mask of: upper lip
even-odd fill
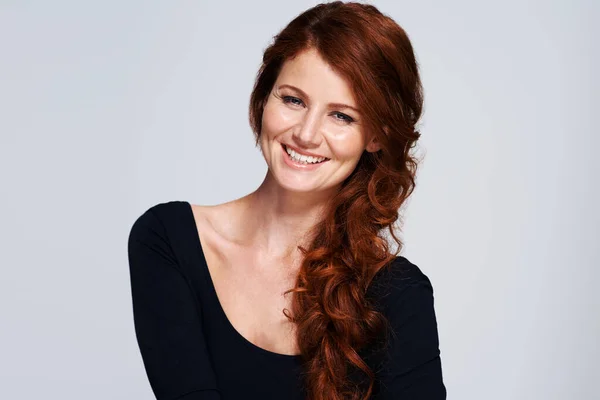
[[[316,157],[323,158],[327,158],[327,157],[301,150],[291,145],[284,143],[284,146],[293,150],[297,153],[301,155]]]

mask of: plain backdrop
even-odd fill
[[[279,30],[316,1],[32,1],[0,0],[0,165],[1,169],[0,390],[1,399],[153,399],[134,335],[126,244],[132,222],[153,204],[183,199],[196,204],[215,204],[241,197],[258,187],[267,169],[247,122],[248,100],[264,49]],[[415,191],[408,204],[402,235],[405,255],[430,277],[434,290],[444,377],[450,400],[600,399],[600,297],[598,293],[600,246],[598,131],[599,94],[598,1],[373,1],[409,33],[420,65],[426,95],[419,150],[423,157]]]

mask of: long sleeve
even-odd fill
[[[160,219],[149,209],[136,220],[131,229],[128,240],[128,252],[135,333],[148,379],[157,400],[219,400],[220,396],[203,334],[201,306],[195,297],[189,284],[179,267]]]
[[[428,278],[419,272],[417,277],[395,281],[396,285],[386,301],[390,309],[388,318],[393,332],[389,340],[388,351],[388,360],[381,377],[381,392],[377,399],[382,400],[400,399],[421,400],[446,400],[446,389],[443,382],[436,317],[434,309],[433,289]]]

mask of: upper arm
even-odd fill
[[[403,398],[414,400],[441,400],[446,399],[446,389],[443,382],[437,325],[434,307],[433,289],[428,279],[424,276],[405,283],[392,292],[389,301],[388,319],[393,333],[389,336],[387,360],[381,373],[381,394],[379,398],[383,400]]]
[[[217,389],[216,380],[207,351],[202,326],[202,310],[186,278],[180,270],[161,222],[150,209],[140,216],[132,226],[128,240],[128,254],[135,332],[145,368],[151,387],[157,399],[216,400],[220,398]]]

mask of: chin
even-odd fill
[[[309,182],[294,182],[288,179],[282,180],[276,179],[279,186],[283,189],[290,192],[301,193],[307,193],[316,192],[322,190],[319,186]]]
[[[282,174],[274,174],[274,179],[277,183],[278,186],[287,191],[300,194],[315,193],[320,193],[330,191],[336,187],[340,187],[342,182],[334,182],[326,181],[326,182],[314,180],[307,177],[289,176]]]

